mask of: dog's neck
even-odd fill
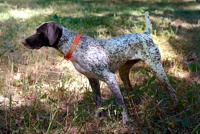
[[[58,52],[59,50],[62,54],[66,55],[66,54],[69,50],[71,46],[73,43],[75,36],[76,38],[76,33],[72,32],[67,29],[63,27],[62,30],[62,35],[59,40],[57,46]]]

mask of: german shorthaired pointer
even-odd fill
[[[108,39],[96,39],[86,36],[81,36],[53,22],[49,22],[43,23],[36,28],[36,33],[32,35],[21,42],[28,48],[33,49],[38,49],[43,46],[47,46],[52,47],[56,49],[65,55],[65,59],[69,59],[77,70],[88,78],[92,89],[94,94],[94,99],[97,106],[100,107],[102,104],[99,80],[103,81],[107,84],[115,98],[117,102],[117,104],[123,108],[122,116],[123,118],[123,123],[125,124],[129,122],[127,109],[125,105],[124,100],[120,91],[116,78],[115,72],[118,70],[121,78],[126,88],[131,88],[129,77],[129,73],[132,66],[139,61],[143,61],[147,63],[153,71],[156,76],[159,80],[166,88],[169,94],[172,101],[176,103],[178,101],[175,91],[170,84],[162,66],[160,53],[158,48],[151,38],[150,35],[150,25],[151,25],[148,12],[145,12],[146,24],[146,29],[144,33],[127,34],[115,37]]]

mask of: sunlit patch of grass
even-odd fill
[[[18,10],[14,9],[16,10],[11,10],[9,11],[10,17],[12,17],[16,19],[21,19],[25,20],[31,18],[35,16],[42,15],[47,15],[52,13],[52,10],[48,8],[49,9],[42,9],[38,10],[38,9],[34,11],[34,10],[27,9],[25,10]]]
[[[26,8],[18,9],[17,7],[13,7],[7,3],[3,4],[2,5],[4,6],[8,8],[9,9],[3,10],[4,11],[0,13],[1,18],[0,19],[1,21],[5,21],[11,19],[11,18],[23,20],[23,21],[27,19],[29,19],[35,16],[43,15],[47,15],[52,13],[52,9],[50,7],[48,8],[41,9],[43,8],[37,9],[32,9]]]

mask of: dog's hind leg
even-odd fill
[[[120,66],[119,73],[120,77],[124,84],[125,88],[126,91],[127,90],[132,88],[130,81],[129,76],[129,75],[131,67],[139,61],[141,60],[129,60],[131,61],[127,61],[121,68]],[[126,94],[128,93],[125,91],[125,95]]]
[[[143,57],[141,59],[147,63],[153,71],[157,78],[165,87],[169,94],[171,99],[174,102],[172,103],[177,103],[178,101],[176,94],[176,92],[172,87],[170,84],[168,79],[166,75],[162,65],[161,62],[161,57],[160,52],[158,48],[155,43],[151,40],[144,42],[145,51],[143,51]]]
[[[153,61],[153,60],[150,62],[146,61],[146,62],[150,67],[153,71],[159,81],[164,85],[170,96],[170,99],[174,102],[172,103],[177,103],[178,101],[176,93],[176,91],[174,90],[169,82],[169,81],[165,73],[162,65],[160,61],[159,62],[157,61]]]

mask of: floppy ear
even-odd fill
[[[47,22],[47,31],[46,35],[49,41],[50,45],[50,46],[54,44],[57,40],[59,36],[59,32],[62,30],[61,26],[60,26],[57,24],[53,22],[49,22],[48,24]]]

